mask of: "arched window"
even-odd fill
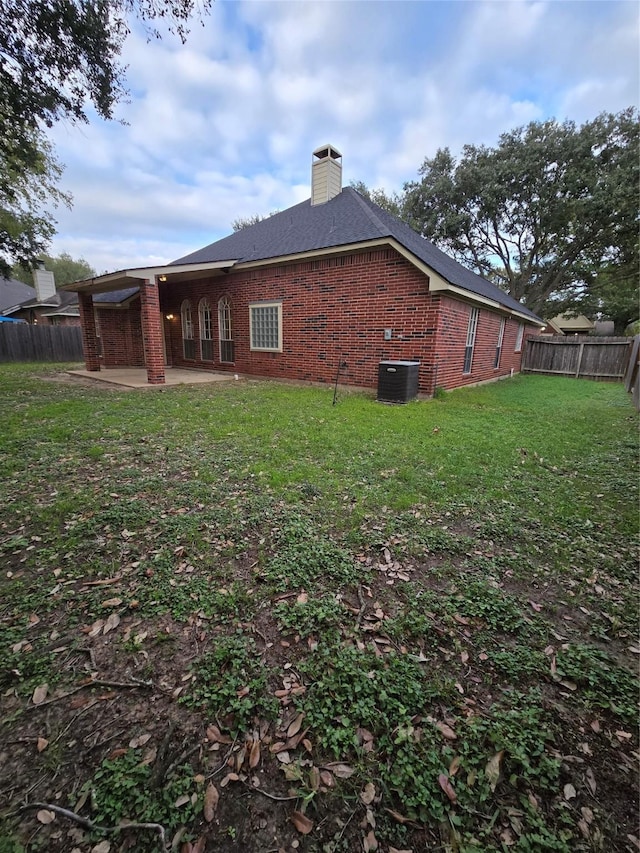
[[[200,336],[201,358],[204,361],[213,361],[213,339],[212,316],[211,307],[207,298],[202,298],[199,304],[199,322]]]
[[[232,319],[231,304],[228,297],[224,296],[219,300],[218,305],[219,338],[220,344],[220,358],[221,362],[234,363],[234,348],[232,330]]]
[[[183,347],[184,359],[195,360],[195,343],[194,339],[192,315],[191,304],[189,300],[183,300],[181,307],[181,315],[182,329]]]

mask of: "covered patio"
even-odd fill
[[[163,317],[160,303],[159,284],[166,288],[175,283],[227,274],[237,260],[224,260],[211,262],[184,264],[170,264],[162,267],[129,269],[107,274],[64,286],[60,289],[78,292],[85,367],[85,371],[74,371],[103,381],[134,387],[142,387],[148,385],[181,384],[188,382],[221,381],[231,377],[211,372],[210,378],[187,379],[183,376],[199,373],[208,378],[208,371],[196,371],[168,368],[165,361]],[[137,287],[140,300],[141,329],[145,368],[112,368],[107,371],[101,369],[93,295],[126,290]],[[121,382],[114,379],[116,373],[121,373]]]
[[[165,367],[164,383],[149,383],[146,368],[114,368],[92,371],[82,369],[67,371],[70,376],[116,386],[131,388],[154,388],[190,384],[202,384],[229,381],[233,381],[239,376],[225,372],[218,372],[169,367]]]

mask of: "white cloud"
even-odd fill
[[[288,3],[259,2],[215,3],[204,27],[194,26],[186,47],[173,38],[150,42],[135,29],[124,51],[132,100],[118,108],[127,125],[97,121],[83,128],[58,127],[53,135],[66,169],[63,185],[75,195],[74,211],[59,213],[60,228],[52,250],[82,254],[100,270],[172,259],[225,235],[236,217],[286,208],[308,196],[312,150],[319,144],[334,143],[344,154],[344,178],[396,190],[415,176],[422,161],[444,145],[456,152],[466,143],[494,143],[501,132],[530,121],[555,116],[583,121],[606,109],[616,111],[638,101],[638,8],[626,2],[476,2],[472,3],[350,2]]]

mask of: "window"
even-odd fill
[[[463,374],[467,374],[471,373],[472,363],[478,319],[479,311],[476,307],[470,309],[464,360]]]
[[[515,348],[515,352],[521,352],[522,348],[524,329],[524,324],[520,322],[518,329],[516,339]]]
[[[251,350],[282,352],[282,306],[280,302],[262,303],[250,305],[250,346]]]
[[[218,322],[219,326],[220,358],[220,362],[234,363],[234,349],[232,333],[232,323],[231,304],[228,296],[223,296],[218,303]]]
[[[183,300],[181,307],[181,315],[182,327],[183,347],[184,359],[195,360],[195,344],[193,330],[193,326],[191,304],[189,300]]]
[[[200,335],[201,357],[202,361],[213,361],[213,344],[212,321],[212,314],[210,305],[208,299],[202,299],[199,304],[199,319]]]
[[[498,369],[500,364],[500,359],[503,342],[505,327],[505,318],[502,318],[501,320],[498,337],[496,348],[495,360],[494,365],[494,369]]]

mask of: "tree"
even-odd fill
[[[39,260],[44,262],[46,269],[53,272],[57,287],[70,283],[93,277],[96,273],[89,263],[83,258],[74,259],[69,253],[63,252],[58,256],[40,255]],[[14,266],[11,272],[12,277],[33,287],[33,274],[31,269],[25,270],[19,266]]]
[[[615,115],[605,113],[577,128],[573,122],[535,122],[502,135],[496,148],[466,145],[458,162],[447,148],[438,150],[434,158],[425,160],[420,170],[421,180],[405,185],[403,214],[414,228],[484,276],[492,276],[507,291],[537,313],[543,312],[550,298],[559,295],[565,304],[578,304],[601,273],[613,281],[621,269],[638,269],[638,112],[631,108]]]
[[[57,206],[62,203],[69,204],[69,197],[58,189],[57,182],[62,169],[53,155],[51,147],[40,131],[22,126],[15,135],[3,139],[4,144],[0,153],[0,274],[8,276],[12,263],[28,267],[38,255],[45,250],[55,230],[52,217],[46,206]]]
[[[392,195],[387,195],[383,188],[369,189],[363,181],[351,181],[350,186],[363,196],[388,212],[398,217],[402,218],[403,214],[403,199],[399,194],[394,192]]]
[[[273,216],[280,211],[276,210],[266,215],[256,214],[252,214],[246,217],[240,217],[232,221],[231,225],[234,232],[236,232],[248,227],[252,226]]]
[[[105,119],[113,118],[114,106],[125,96],[124,69],[118,60],[129,29],[129,17],[136,16],[145,24],[149,36],[161,37],[156,25],[160,20],[168,21],[169,29],[185,41],[188,22],[196,9],[207,10],[213,0],[45,0],[0,0],[0,223],[0,259],[31,263],[47,244],[55,228],[50,215],[42,211],[42,203],[48,199],[55,204],[67,199],[54,188],[62,170],[43,137],[44,130],[63,118],[72,122],[88,122],[87,110],[91,104],[99,116]],[[25,200],[25,182],[33,189],[44,175],[44,186],[27,207],[16,207],[16,197]]]

